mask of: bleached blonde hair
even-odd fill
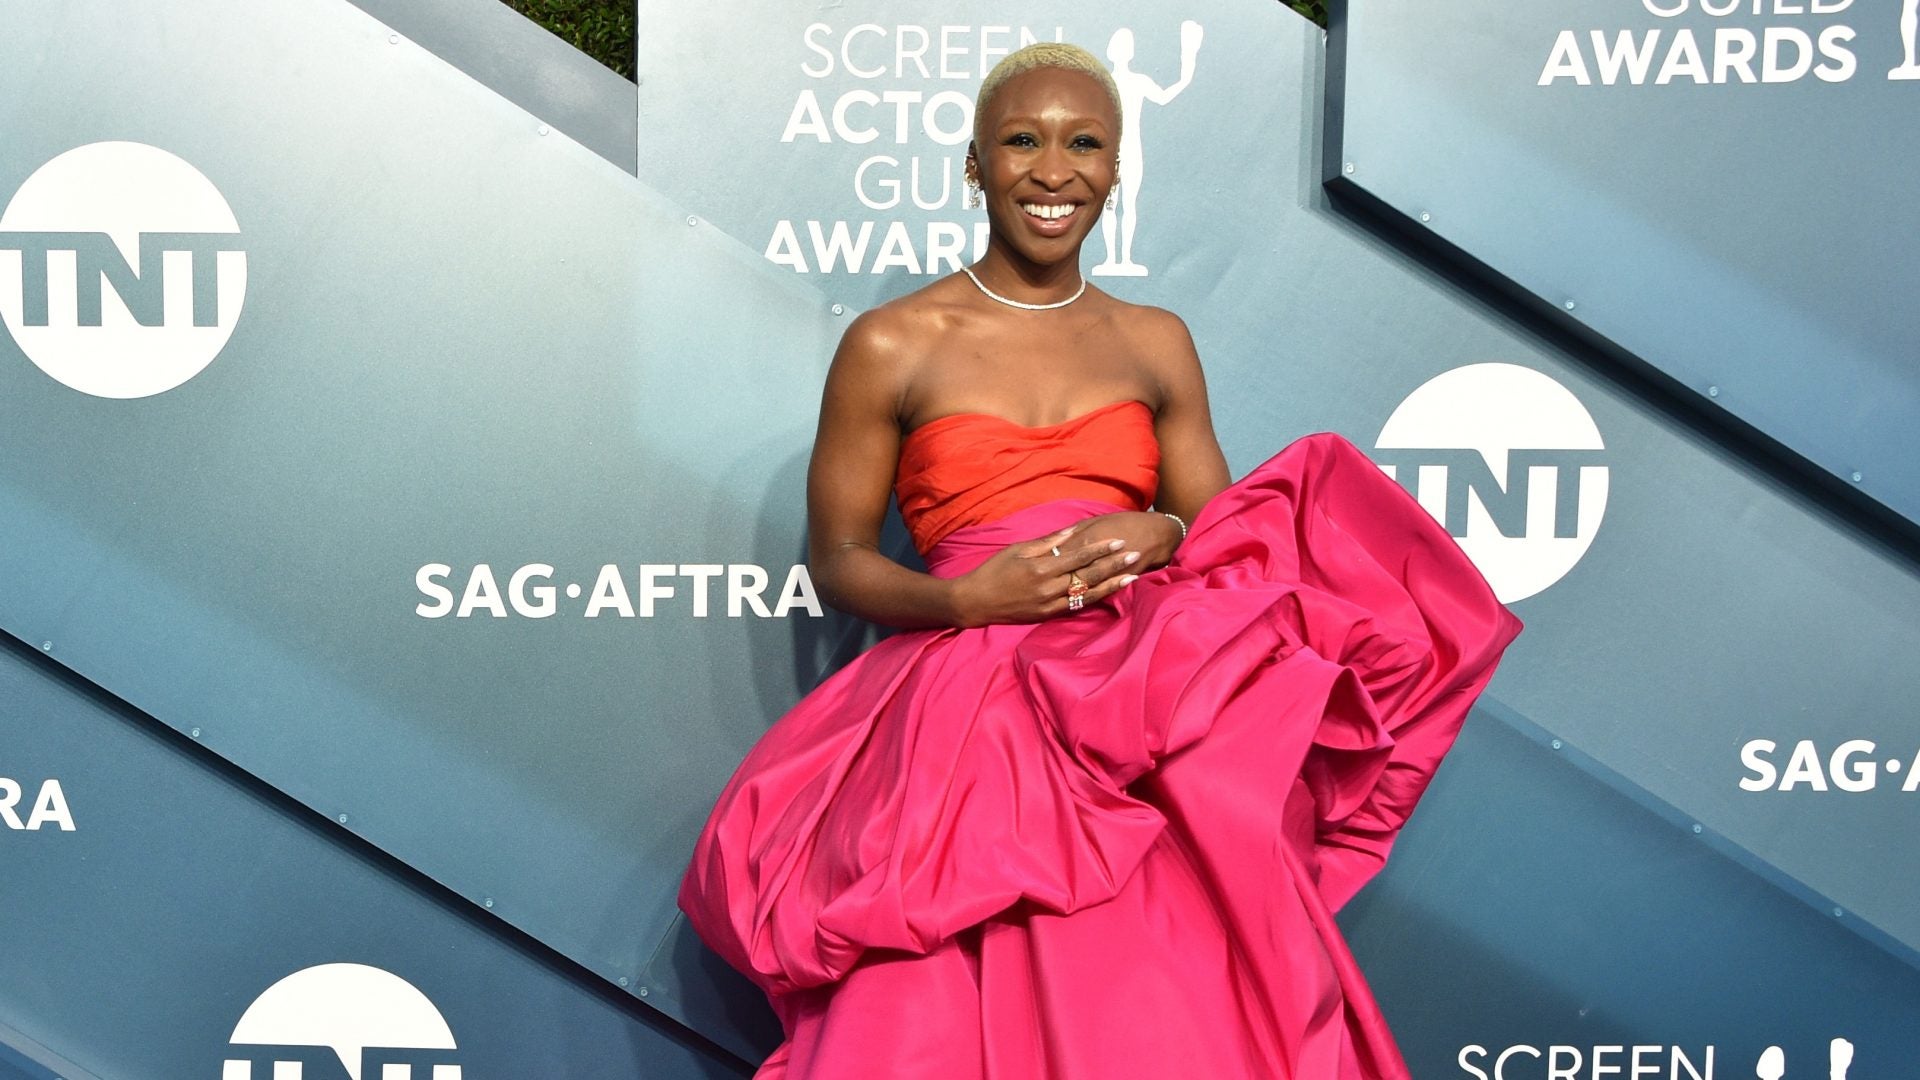
[[[1113,138],[1117,146],[1123,114],[1120,95],[1109,69],[1086,49],[1069,43],[1041,41],[1028,45],[1005,56],[991,69],[983,81],[976,96],[974,120],[974,138],[977,145],[985,143],[982,137],[985,112],[992,99],[1007,81],[1016,76],[1040,68],[1059,68],[1088,74],[1100,82],[1113,104],[1116,120]]]

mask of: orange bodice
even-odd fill
[[[1078,498],[1105,502],[1119,509],[1143,510],[1151,505],[1157,490],[1160,455],[1151,408],[1127,398],[1056,424],[1031,428],[985,413],[961,413],[938,418],[915,429],[902,442],[894,489],[904,522],[921,554],[957,528],[997,519],[1020,509],[1053,499]]]

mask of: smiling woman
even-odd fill
[[[677,900],[701,939],[766,991],[787,1035],[757,1080],[1105,1080],[1130,1076],[1200,1076],[1215,1080],[1406,1080],[1408,1072],[1332,915],[1378,868],[1518,626],[1443,527],[1376,464],[1337,435],[1307,435],[1230,485],[1192,337],[1177,314],[1110,295],[1082,276],[1082,248],[1121,179],[1122,100],[1106,67],[1077,46],[1043,41],[1011,53],[986,76],[974,105],[966,178],[988,221],[979,259],[852,320],[828,369],[808,478],[808,568],[824,603],[901,629],[819,685],[770,728],[727,782],[699,836]],[[882,554],[879,532],[893,500],[928,570],[923,573]]]

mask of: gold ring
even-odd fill
[[[1087,591],[1088,584],[1078,577],[1076,573],[1070,571],[1068,574],[1070,585],[1068,592],[1069,597],[1078,597]]]

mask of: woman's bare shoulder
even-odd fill
[[[956,294],[951,278],[939,280],[867,310],[855,317],[844,331],[833,361],[833,377],[861,382],[871,390],[885,388],[887,395],[898,402],[933,348],[964,317],[963,295]]]
[[[1111,318],[1117,330],[1130,344],[1132,352],[1152,371],[1155,378],[1164,383],[1175,383],[1190,377],[1199,367],[1200,362],[1191,332],[1183,319],[1171,310],[1151,305],[1132,303],[1107,296],[1113,306]]]
[[[864,311],[853,320],[843,336],[843,349],[849,342],[862,349],[875,349],[890,353],[924,351],[925,345],[952,328],[967,310],[961,302],[965,297],[954,289],[954,277],[937,280],[911,292]]]

